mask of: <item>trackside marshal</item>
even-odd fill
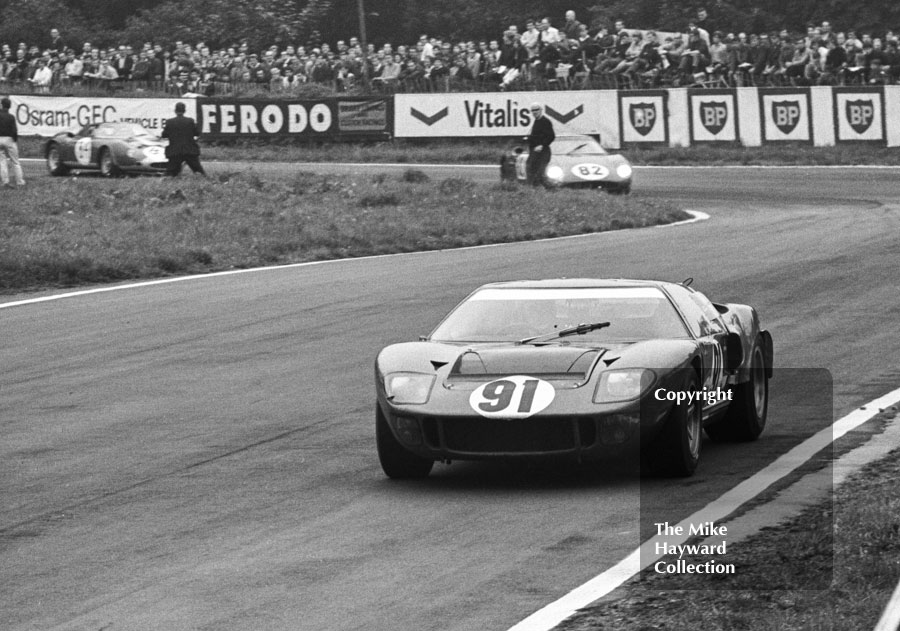
[[[179,102],[175,106],[176,116],[167,120],[160,137],[169,139],[169,144],[166,148],[165,154],[169,161],[168,173],[172,176],[178,176],[185,161],[193,172],[205,175],[205,171],[199,161],[200,149],[196,139],[199,135],[199,130],[194,119],[185,116],[185,103]]]

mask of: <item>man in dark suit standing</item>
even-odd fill
[[[544,172],[551,159],[550,144],[556,139],[552,124],[544,114],[544,106],[539,103],[533,103],[530,108],[534,121],[531,132],[528,138],[529,154],[526,164],[527,181],[535,187],[544,183]]]
[[[192,172],[207,175],[199,161],[200,149],[196,139],[200,134],[194,119],[185,116],[186,107],[184,103],[178,102],[175,106],[176,116],[167,120],[164,126],[161,137],[169,139],[169,143],[165,150],[165,154],[169,161],[168,174],[175,177],[180,174],[183,165],[186,161]]]

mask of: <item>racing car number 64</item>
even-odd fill
[[[555,397],[555,389],[549,382],[529,376],[514,375],[486,383],[477,388],[470,396],[469,401],[471,408],[482,416],[492,418],[521,419],[529,417],[547,408]]]

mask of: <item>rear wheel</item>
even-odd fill
[[[668,416],[662,429],[653,442],[642,450],[642,469],[649,474],[673,477],[687,477],[694,473],[699,463],[702,443],[702,409],[699,401],[694,400],[690,402],[685,401],[673,407]],[[697,391],[697,378],[693,370],[683,389],[684,393]]]
[[[768,380],[761,340],[757,340],[751,353],[749,381],[732,387],[732,400],[724,418],[705,429],[711,439],[719,442],[732,441],[746,442],[756,440],[765,428],[767,418],[768,398]]]
[[[380,406],[376,405],[376,437],[377,449],[380,463],[385,474],[392,479],[413,479],[427,477],[433,466],[434,460],[423,458],[405,449],[394,436],[381,410]]]
[[[53,142],[48,148],[46,154],[46,161],[48,172],[53,176],[61,176],[68,173],[68,169],[63,163],[59,146]]]
[[[104,177],[117,177],[121,175],[121,171],[115,163],[110,151],[107,147],[103,147],[100,151],[98,158],[100,174]]]
[[[606,189],[608,193],[612,194],[621,195],[627,195],[631,193],[631,183],[624,184],[612,186]]]

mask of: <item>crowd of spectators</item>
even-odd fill
[[[44,46],[0,43],[0,92],[66,93],[82,85],[91,90],[114,90],[122,87],[178,95],[193,94],[302,93],[311,86],[338,92],[362,89],[388,92],[457,91],[568,88],[622,88],[694,86],[889,84],[900,81],[900,41],[891,30],[876,38],[872,33],[836,32],[828,22],[807,26],[804,32],[731,33],[716,28],[703,8],[681,33],[627,28],[623,21],[590,27],[578,20],[574,11],[568,11],[557,29],[549,17],[525,21],[522,29],[512,24],[498,39],[458,41],[423,35],[414,43],[395,46],[391,43],[362,45],[356,36],[329,45],[316,33],[303,45],[271,46],[264,50],[252,50],[244,40],[216,50],[201,42],[190,44],[180,41],[169,47],[147,41],[137,48],[127,44],[106,48],[68,41],[54,28]]]

